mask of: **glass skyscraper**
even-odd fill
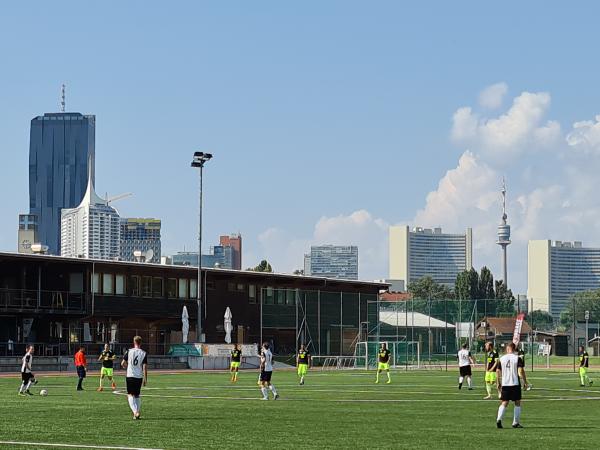
[[[358,246],[344,246],[322,245],[320,246],[311,246],[311,250],[310,254],[305,255],[304,264],[305,275],[317,276],[320,277],[353,280],[358,280]]]
[[[160,263],[161,259],[161,220],[150,218],[121,218],[120,249],[120,259],[126,261],[135,261],[134,251],[140,251],[146,254],[152,249],[153,256],[149,261],[147,258],[145,262]]]
[[[75,208],[80,204],[86,191],[88,178],[88,170],[91,171],[92,183],[95,179],[94,163],[95,159],[95,116],[76,113],[47,113],[32,119],[30,132],[29,179],[30,215],[34,215],[37,226],[37,237],[40,243],[49,246],[49,254],[60,254],[60,241],[61,209],[66,208]]]

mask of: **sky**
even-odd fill
[[[204,251],[221,235],[240,231],[244,240],[243,266],[253,266],[266,257],[279,273],[301,268],[310,244],[358,244],[361,280],[388,277],[388,226],[396,224],[442,228],[451,233],[474,228],[474,264],[500,274],[500,248],[494,243],[501,212],[499,186],[506,175],[513,243],[509,248],[509,283],[515,293],[526,293],[528,239],[580,240],[591,246],[600,246],[600,210],[596,192],[600,170],[600,92],[598,88],[597,25],[599,2],[488,2],[310,1],[299,2],[247,1],[10,2],[0,6],[0,250],[16,251],[18,214],[27,212],[29,123],[35,115],[58,111],[60,84],[67,84],[67,110],[96,115],[96,188],[101,195],[131,192],[135,195],[114,204],[122,216],[162,218],[163,255],[197,247],[197,174],[189,166],[194,150],[209,151],[215,156],[205,167]]]

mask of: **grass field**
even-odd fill
[[[133,421],[124,395],[109,392],[95,393],[97,377],[89,376],[86,381],[86,392],[75,392],[75,377],[39,377],[39,384],[32,390],[37,394],[41,388],[49,389],[49,396],[18,397],[16,393],[20,378],[0,378],[0,441],[30,442],[95,446],[99,448],[113,446],[174,449],[215,448],[334,448],[474,448],[505,447],[511,443],[520,448],[575,448],[593,444],[598,431],[597,412],[600,405],[600,387],[580,388],[578,376],[570,372],[536,371],[528,374],[535,389],[524,394],[522,430],[511,429],[512,405],[505,418],[505,429],[497,430],[494,425],[498,402],[481,400],[485,394],[481,372],[475,373],[476,389],[457,391],[455,370],[451,372],[427,371],[392,372],[392,384],[374,385],[374,374],[361,371],[339,372],[310,371],[304,386],[298,386],[294,372],[275,371],[273,381],[281,396],[280,400],[263,402],[256,384],[257,372],[242,372],[238,383],[232,386],[226,373],[150,374],[148,387],[143,391],[142,421]],[[38,445],[0,444],[0,448],[32,449],[45,448]],[[124,378],[117,376],[118,387],[123,388]]]

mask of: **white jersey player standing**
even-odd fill
[[[22,359],[21,376],[22,374],[22,382],[18,393],[20,396],[33,395],[29,390],[30,386],[37,383],[34,376],[32,372],[32,368],[34,349],[33,345],[29,345],[25,354]]]
[[[261,354],[260,359],[260,379],[261,391],[263,395],[262,400],[268,400],[268,394],[269,390],[272,392],[274,400],[277,400],[279,396],[274,386],[271,382],[273,367],[273,357],[272,353],[269,348],[269,344],[265,342],[263,345]]]
[[[459,370],[459,380],[458,389],[461,389],[465,378],[467,379],[468,389],[472,391],[472,375],[471,364],[474,364],[474,361],[470,352],[468,348],[467,344],[463,344],[457,355],[458,356]]]
[[[522,359],[517,356],[515,343],[510,342],[506,348],[506,354],[500,358],[499,364],[497,369],[498,381],[498,387],[500,394],[501,403],[498,410],[497,421],[497,428],[503,428],[502,423],[503,416],[510,401],[514,401],[514,414],[512,428],[522,428],[520,423],[521,405],[521,388],[520,379],[522,379],[526,388],[528,386],[524,369],[524,365]]]
[[[126,378],[126,382],[129,406],[132,411],[134,420],[140,420],[141,405],[141,401],[140,397],[141,387],[147,385],[147,353],[141,349],[142,338],[136,335],[133,340],[134,347],[125,352],[120,366],[127,369]]]

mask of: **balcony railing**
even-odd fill
[[[65,291],[32,290],[10,289],[0,289],[0,311],[37,311],[67,313],[83,313],[86,309],[85,294],[81,293],[72,293]]]

